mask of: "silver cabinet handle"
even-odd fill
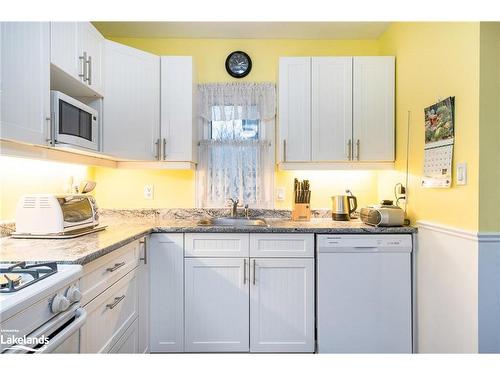
[[[347,143],[347,149],[348,147],[347,154],[348,160],[352,160],[352,141],[350,138]]]
[[[54,125],[55,113],[51,112],[51,113],[50,117],[46,117],[46,120],[48,124],[48,136],[47,141],[49,145],[54,146],[55,144],[55,132]]]
[[[163,138],[163,160],[167,159],[166,158],[166,145],[167,143],[166,138]]]
[[[147,263],[147,237],[144,237],[144,239],[139,241],[139,243],[144,245],[144,257],[139,258],[139,260],[144,261],[145,266]]]
[[[360,142],[359,138],[356,142],[356,158],[359,162],[360,158]]]
[[[286,141],[284,138],[283,143],[283,162],[286,162]]]
[[[119,297],[115,297],[114,302],[106,305],[106,308],[112,309],[118,305],[118,304],[127,296],[123,295]]]
[[[82,69],[80,73],[79,72],[79,77],[85,82],[87,79],[87,53],[85,52],[84,51],[82,56],[79,56],[79,59],[81,62]]]
[[[246,262],[246,258],[244,258],[244,266],[243,279],[243,283],[245,286],[246,282],[246,267],[247,269]]]
[[[90,55],[87,60],[87,83],[90,85],[92,85],[92,59]]]
[[[257,284],[256,283],[256,261],[257,260],[253,259],[253,285]]]
[[[154,144],[156,149],[155,158],[156,160],[160,160],[160,139],[158,138]]]
[[[112,267],[106,268],[106,271],[111,272],[113,272],[120,268],[126,264],[126,262],[122,262],[120,263],[114,263],[116,264]]]

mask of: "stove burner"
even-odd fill
[[[56,273],[57,273],[57,265],[55,262],[26,265],[26,262],[20,262],[5,268],[0,268],[0,293],[8,293],[15,292],[44,279]],[[33,279],[25,283],[21,283],[24,275],[29,276]]]
[[[7,274],[0,274],[0,288],[4,288],[8,287],[11,282],[14,286],[18,286],[22,278],[22,276],[17,274],[9,273],[5,273]]]

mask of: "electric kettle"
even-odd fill
[[[352,195],[336,195],[331,197],[332,201],[332,219],[338,221],[346,221],[350,220],[350,214],[356,211],[357,207],[357,198]]]

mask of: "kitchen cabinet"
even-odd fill
[[[252,273],[252,281],[250,285],[250,352],[314,352],[314,258],[282,258],[278,259],[266,258],[255,258],[251,260]]]
[[[351,150],[352,126],[352,57],[313,57],[311,61],[312,87],[311,134],[312,138],[311,147],[311,160],[318,161],[343,160],[348,161]]]
[[[0,114],[0,138],[39,145],[47,145],[47,141],[50,137],[50,37],[50,25],[46,22],[2,22],[0,26]]]
[[[150,312],[150,352],[182,352],[184,348],[184,253],[183,249],[184,243],[183,234],[176,234],[157,233],[150,235],[148,259],[150,270]]]
[[[393,161],[395,157],[394,95],[395,85],[395,59],[391,56],[380,56],[376,57],[353,57],[353,135],[354,157],[360,161]]]
[[[194,106],[195,102],[196,88],[194,85],[194,71],[193,60],[191,56],[161,56],[161,123],[160,127],[161,145],[161,160],[166,161],[196,161],[197,143],[197,126],[196,115]]]
[[[149,252],[149,244],[148,237],[144,237],[140,242],[140,246],[139,248],[140,254],[138,270],[138,313],[137,332],[138,340],[137,338],[138,347],[137,352],[142,353],[149,353],[150,335],[150,273]]]
[[[122,336],[130,325],[135,321],[138,316],[138,309],[137,270],[134,269],[85,306],[87,313],[87,321],[81,329],[81,349],[83,353],[97,353],[108,352]]]
[[[279,75],[279,113],[278,111],[281,146],[281,154],[280,158],[283,163],[287,162],[308,161],[311,159],[311,133],[310,129],[311,125],[311,59],[308,57],[286,57],[280,58]]]
[[[394,75],[395,61],[393,56],[378,56],[374,57],[280,57],[279,90],[280,167],[284,169],[314,168],[312,169],[390,167],[394,160],[394,100],[395,80]]]
[[[314,234],[216,233],[193,233],[185,235],[185,352],[222,352],[231,351],[246,352],[314,352]]]
[[[249,295],[248,260],[244,258],[185,258],[185,351],[190,352],[249,352]]]
[[[108,353],[127,354],[142,353],[138,345],[139,339],[139,323],[137,318],[127,329],[122,336],[110,350]]]
[[[90,22],[51,22],[51,37],[50,51],[52,68],[51,75],[52,87],[71,95],[76,96],[102,96],[104,89],[103,69],[104,49],[104,38]],[[80,81],[80,86],[75,83]]]
[[[158,160],[160,156],[160,60],[158,56],[114,42],[105,40],[105,76],[106,96],[103,100],[104,119],[102,144],[104,153],[123,159],[140,160]]]

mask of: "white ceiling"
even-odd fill
[[[166,38],[173,38],[242,39],[325,39],[329,40],[342,39],[377,39],[387,28],[390,22],[92,22],[105,37]]]

